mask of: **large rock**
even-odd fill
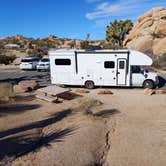
[[[166,10],[162,7],[157,7],[140,16],[139,16],[138,20],[132,29],[127,37],[124,42],[124,45],[128,47],[126,48],[142,51],[146,53],[148,53],[146,52],[156,55],[160,55],[166,53]]]
[[[166,20],[161,20],[158,24],[156,28],[156,34],[160,35],[161,36],[166,36]]]
[[[145,52],[149,52],[150,50],[149,45],[150,47],[153,43],[152,39],[150,37],[146,36],[144,37],[142,36],[138,38],[133,41],[129,42],[128,45],[129,50],[130,49],[137,50]]]
[[[39,84],[34,80],[27,80],[23,81],[20,81],[18,85],[18,86],[15,87],[15,90],[17,90],[21,92],[26,92],[30,91],[35,90],[39,87]]]
[[[153,53],[156,55],[161,55],[165,53],[166,53],[166,37],[162,39],[157,42],[153,47]]]

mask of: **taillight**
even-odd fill
[[[29,64],[32,64],[32,62],[29,62]]]

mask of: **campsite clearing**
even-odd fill
[[[99,164],[104,165],[120,166],[137,165],[165,166],[166,161],[165,157],[166,149],[166,129],[165,131],[166,123],[166,94],[158,94],[150,96],[143,95],[143,89],[119,89],[115,88],[111,90],[114,95],[98,95],[98,93],[101,89],[90,90],[90,93],[76,95],[74,100],[64,100],[62,103],[54,104],[36,99],[33,94],[26,96],[24,95],[20,97],[8,104],[1,104],[0,113],[1,118],[0,123],[0,150],[1,148],[0,155],[4,162],[14,165],[49,165],[78,166]],[[103,103],[103,104],[91,108],[88,102],[84,97],[92,98]],[[72,113],[70,108],[77,107],[78,113]],[[86,102],[80,107],[78,106],[83,100]],[[72,92],[75,93],[76,88],[72,88]],[[84,111],[88,109],[92,111]],[[83,111],[83,115],[79,113]]]

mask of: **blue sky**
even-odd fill
[[[87,33],[90,33],[92,39],[104,39],[106,26],[111,21],[115,19],[130,19],[134,22],[136,21],[138,16],[149,10],[154,7],[161,6],[166,7],[166,0],[0,0],[0,37],[21,34],[26,36],[35,38],[40,37],[45,37],[51,34],[61,37],[64,37],[85,39]]]

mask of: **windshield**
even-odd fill
[[[22,59],[21,62],[31,62],[33,60],[31,59]]]
[[[48,59],[44,58],[46,59],[42,59],[41,62],[49,62],[49,59],[47,58]]]
[[[38,58],[28,58],[26,59],[22,59],[21,62],[33,62],[41,60]]]

